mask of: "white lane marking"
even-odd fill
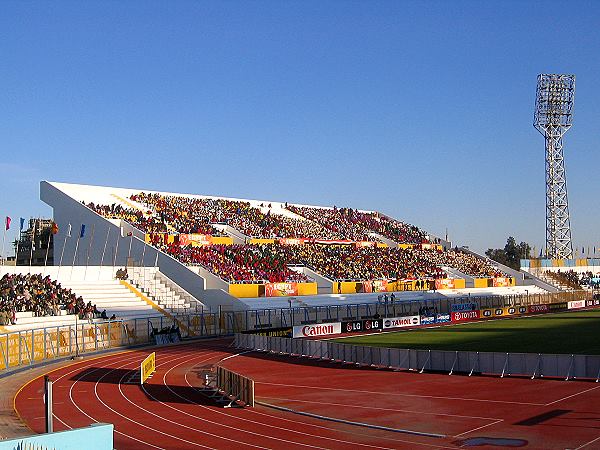
[[[350,441],[337,439],[320,435],[316,435],[291,429],[279,427],[277,426],[240,417],[234,417],[236,419],[271,428],[273,428],[320,439],[331,440],[331,441],[344,443],[375,448],[386,448]],[[168,370],[163,376],[163,383],[167,388],[170,391],[175,395],[191,404],[194,404],[203,408],[207,408],[179,395],[170,388],[166,382],[166,376],[174,369],[187,362],[186,360]],[[272,439],[304,446],[315,448],[320,448],[307,444],[268,436]],[[180,411],[181,412],[190,416],[200,418],[200,417]],[[185,380],[188,385],[192,387],[187,380],[187,371],[186,373]],[[214,412],[228,416],[228,414],[225,414],[218,411],[212,411]],[[227,357],[218,362],[220,362],[231,357]],[[327,429],[331,431],[335,431],[337,430]],[[170,405],[164,405],[168,407]],[[260,434],[258,435],[262,436],[264,435]]]
[[[600,437],[598,437],[594,439],[574,449],[575,450],[579,450],[586,447],[587,446],[599,440],[600,440]]]
[[[131,404],[143,411],[149,414],[159,418],[165,421],[184,428],[206,435],[214,437],[219,439],[233,442],[233,443],[246,445],[252,447],[264,449],[266,447],[262,447],[233,439],[188,426],[169,419],[163,416],[154,413],[142,407],[128,398],[124,393],[122,389],[123,384],[119,381],[119,390],[123,398]],[[188,359],[197,353],[196,348],[194,351],[177,358],[173,358],[169,359],[169,363],[183,359]],[[160,403],[167,406],[165,403],[161,402],[150,394],[142,384],[142,389],[147,396]],[[185,441],[195,445],[205,447],[200,444],[188,441]],[[183,439],[175,437],[176,439],[183,440]],[[160,365],[165,365],[168,363],[164,363]],[[123,377],[121,379],[122,382]]]
[[[193,417],[203,422],[206,422],[212,425],[228,428],[245,433],[267,438],[267,439],[280,440],[288,443],[292,443],[302,445],[297,443],[264,435],[250,431],[243,430],[239,428],[212,421],[202,417],[191,414],[167,404],[157,399],[153,396],[142,386],[142,388],[147,396],[166,407],[175,410],[181,414]],[[170,387],[165,384],[165,375],[163,375],[163,383],[167,388],[170,391],[178,397],[181,398],[190,404],[202,407],[213,412],[213,410],[193,402],[175,393]],[[207,356],[216,353],[214,352],[208,352],[198,356],[196,351],[196,356],[204,358],[199,363],[205,362],[220,357],[218,356]],[[232,441],[234,442],[258,448],[265,448],[248,443],[237,441]],[[186,359],[186,360],[177,365],[171,367],[166,373],[181,364],[188,362],[189,358]],[[211,434],[200,430],[191,428],[202,433]],[[216,435],[213,435],[223,439],[232,440],[227,438]],[[232,415],[224,414],[230,418],[234,418]],[[181,358],[177,358],[176,360],[183,359]]]
[[[535,406],[548,406],[542,403],[536,403],[522,402],[498,400],[477,399],[458,397],[452,397],[436,396],[416,394],[410,394],[391,392],[365,391],[366,390],[352,390],[353,393],[361,393],[379,395],[408,397],[427,398],[447,400],[463,401],[484,402],[508,404],[528,405]],[[346,391],[345,389],[316,386],[300,385],[287,384],[283,383],[263,382],[255,382],[255,384],[262,384],[289,387],[293,387],[305,389],[340,391]]]
[[[255,409],[251,409],[247,411],[253,415],[258,415],[271,418],[269,419],[276,419],[280,421],[291,422],[295,424],[301,424],[304,426],[331,431],[337,431],[337,430],[323,426],[298,420],[297,419],[293,420],[287,418],[266,413],[258,411]],[[432,447],[438,449],[453,449],[456,447],[449,447],[438,444],[435,445],[400,439],[394,439],[385,436],[378,438],[383,440],[409,444],[413,446],[417,446]],[[366,436],[372,439],[372,434],[366,434],[354,431],[346,431],[349,435]],[[184,376],[186,384],[201,393],[201,390],[191,385],[187,378],[188,370]]]
[[[95,364],[96,360],[88,361],[87,360],[87,364],[83,364],[77,363],[67,367],[70,368],[77,365],[77,367],[71,370],[67,371],[62,375],[54,380],[53,383],[55,383],[60,380],[66,376],[71,374],[77,371],[82,369],[87,368]],[[146,445],[154,446],[146,442],[133,437],[119,431],[115,429],[114,431],[119,434],[126,437]],[[53,417],[60,422],[69,429],[73,429],[70,425],[64,421],[55,413],[53,413]],[[76,405],[74,406],[82,412],[82,413],[95,422],[99,422],[93,418],[82,411]],[[69,385],[65,385],[63,386],[55,386],[58,387],[69,387]],[[117,357],[117,362],[122,359]],[[129,359],[129,355],[127,358],[121,358],[123,359]],[[160,447],[154,447],[160,449]]]
[[[560,402],[579,395],[592,391],[596,389],[600,388],[600,386],[595,386],[595,387],[584,390],[568,396],[566,396],[557,400],[551,402],[544,405],[542,406],[549,406]]]
[[[80,377],[75,380],[75,381],[71,386],[69,390],[69,397],[73,405],[83,414],[95,422],[99,422],[95,418],[84,412],[77,404],[72,397],[73,389],[77,382],[79,381]],[[144,444],[154,448],[160,449],[162,450],[162,448],[149,443],[129,435],[118,430],[117,430],[115,426],[114,431],[117,433],[125,437]],[[126,365],[131,363],[129,358],[125,358],[127,361]],[[98,370],[105,369],[103,368],[99,368],[91,372],[93,373]],[[109,372],[108,372],[99,379],[104,378]],[[135,421],[128,419],[135,423]],[[96,392],[96,397],[98,397],[97,394]]]
[[[320,405],[326,405],[347,407],[354,408],[369,409],[396,412],[404,412],[413,414],[426,415],[444,416],[460,418],[473,419],[490,420],[495,421],[504,419],[493,418],[487,417],[471,416],[452,414],[447,413],[425,412],[421,410],[407,410],[391,408],[357,405],[350,405],[342,403],[337,403],[317,401],[303,400],[283,398],[265,397],[260,398],[265,399],[285,401],[307,403],[312,403]]]
[[[504,421],[504,419],[499,419],[489,424],[478,427],[459,434],[454,436],[455,437],[459,437],[470,433],[487,427],[497,424]]]

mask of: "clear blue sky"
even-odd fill
[[[16,1],[0,2],[0,147],[0,215],[13,217],[13,235],[19,217],[50,216],[52,210],[39,200],[39,180],[47,180],[376,209],[443,236],[447,227],[452,240],[479,250],[503,246],[509,234],[540,248],[545,238],[544,138],[532,127],[537,74],[542,73],[573,73],[577,76],[574,125],[565,138],[565,152],[574,244],[580,247],[600,244],[600,1],[521,1],[212,1]]]

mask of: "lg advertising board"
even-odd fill
[[[341,329],[342,333],[358,332],[365,331],[367,332],[377,330],[381,330],[383,325],[382,324],[382,319],[369,319],[365,320],[361,320],[351,321],[342,322]]]

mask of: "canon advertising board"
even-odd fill
[[[341,322],[331,323],[317,324],[307,325],[293,326],[293,337],[296,338],[317,337],[322,336],[332,335],[341,333],[341,325]]]

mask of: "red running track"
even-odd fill
[[[390,371],[295,358],[249,353],[226,359],[221,364],[256,380],[256,399],[262,403],[353,422],[445,436],[441,438],[402,433],[330,421],[279,410],[263,405],[242,409],[217,407],[201,393],[201,368],[212,365],[236,353],[226,345],[230,341],[204,341],[175,346],[131,351],[81,361],[49,373],[54,382],[55,430],[86,426],[96,421],[115,424],[115,449],[255,448],[415,449],[466,448],[600,449],[600,385],[589,382],[458,376]],[[39,377],[24,386],[15,397],[15,409],[34,432],[44,432],[43,377]],[[157,371],[144,387],[126,382],[150,351],[156,351]]]

